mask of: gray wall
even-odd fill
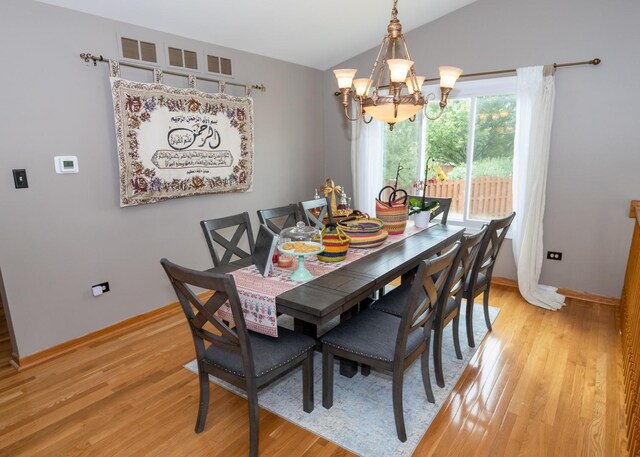
[[[543,64],[579,61],[599,57],[603,62],[599,67],[577,67],[558,70],[556,78],[556,99],[548,180],[544,232],[545,250],[563,251],[562,262],[544,260],[541,283],[615,297],[620,297],[633,222],[627,217],[630,200],[640,198],[640,150],[640,123],[637,112],[640,101],[640,62],[638,58],[640,2],[629,0],[602,1],[598,0],[480,0],[405,35],[418,74],[437,75],[437,65],[456,65],[470,73]],[[338,85],[330,69],[324,76],[325,100],[325,174],[350,188],[349,127],[342,117],[338,98],[332,95]],[[506,241],[494,274],[515,279],[515,270],[510,241]],[[357,68],[361,77],[367,75],[375,57],[376,49],[335,66]],[[381,36],[387,24],[379,24]],[[400,2],[399,18],[402,22],[402,6]]]
[[[0,60],[4,66],[0,74],[2,117],[0,133],[3,140],[0,158],[0,263],[19,354],[22,357],[175,301],[175,297],[158,262],[161,256],[201,270],[213,266],[198,221],[248,210],[256,224],[255,210],[312,197],[314,186],[323,183],[322,110],[322,72],[316,70],[29,1],[3,0],[0,6]],[[190,197],[133,208],[119,208],[118,169],[113,116],[106,64],[85,64],[78,56],[83,51],[118,59],[117,33],[158,43],[161,53],[163,42],[232,58],[236,82],[265,83],[267,93],[254,92],[255,144],[255,175],[252,192]],[[80,174],[56,175],[53,162],[54,155],[78,155]],[[27,168],[29,189],[14,190],[11,169]],[[94,299],[90,285],[109,280],[112,291]],[[150,74],[129,71],[125,76],[150,79]],[[185,81],[170,81],[184,86]]]

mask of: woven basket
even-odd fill
[[[360,218],[362,219],[344,220],[339,222],[338,225],[351,239],[350,248],[370,248],[379,246],[388,238],[388,232],[382,229],[384,224],[380,219],[374,218]]]
[[[408,197],[406,191],[401,189],[396,190],[390,186],[387,186],[382,188],[376,201],[376,215],[384,224],[383,228],[387,231],[389,235],[398,235],[403,233],[406,228],[408,217]],[[381,200],[382,193],[388,188],[394,189],[393,190],[387,202]],[[403,193],[403,196],[398,197],[398,193]]]
[[[337,227],[335,233],[327,233],[326,228],[323,229],[322,242],[324,247],[324,251],[317,255],[318,260],[325,262],[331,262],[333,263],[343,261],[346,257],[350,243],[351,238],[345,234],[341,228]]]

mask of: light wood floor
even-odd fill
[[[415,455],[432,456],[625,456],[620,347],[613,307],[572,301],[560,312],[545,311],[525,304],[514,289],[495,287],[490,302],[503,308],[494,326],[420,444]],[[36,367],[18,373],[8,365],[0,366],[0,456],[36,456],[79,455],[102,456],[232,456],[248,454],[247,402],[214,385],[206,430],[197,436],[193,431],[198,403],[197,377],[181,366],[193,358],[193,346],[186,322],[177,312],[119,336],[80,349]],[[352,454],[266,411],[260,410],[260,451],[262,456],[340,456]],[[322,407],[317,397],[316,408]]]

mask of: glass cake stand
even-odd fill
[[[304,241],[304,244],[316,247],[316,251],[304,252],[297,252],[294,250],[288,250],[283,248],[284,244],[279,246],[278,248],[281,253],[299,257],[298,258],[298,267],[288,278],[294,281],[301,282],[310,280],[314,278],[313,274],[307,270],[304,264],[304,260],[306,256],[316,255],[324,251],[324,249],[321,243],[310,241]]]

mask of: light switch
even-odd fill
[[[24,169],[13,169],[13,174],[15,186],[16,189],[27,188],[28,188],[28,184],[26,170]]]

